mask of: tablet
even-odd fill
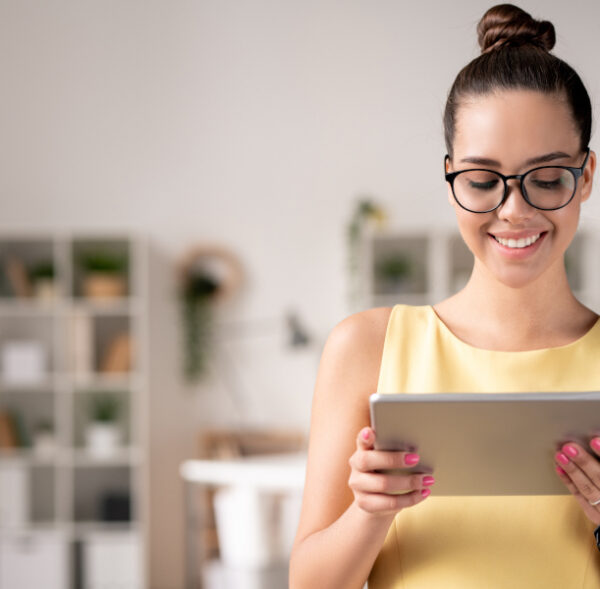
[[[557,495],[569,493],[555,471],[554,453],[565,441],[576,441],[587,447],[593,435],[600,435],[600,392],[580,393],[514,393],[492,394],[488,393],[406,394],[374,394],[370,396],[371,424],[376,433],[376,449],[414,451],[422,457],[419,464],[402,472],[434,473],[436,482],[432,489],[434,495]]]

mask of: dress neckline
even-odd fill
[[[582,344],[585,340],[593,335],[596,331],[600,329],[600,315],[590,329],[580,337],[570,343],[558,346],[517,351],[495,350],[475,346],[466,342],[458,337],[446,324],[437,313],[432,305],[427,305],[426,307],[441,331],[449,338],[459,345],[479,353],[490,353],[512,355],[537,354],[545,352],[568,350],[570,348]]]

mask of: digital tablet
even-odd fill
[[[374,394],[370,396],[371,424],[376,433],[376,449],[414,451],[422,457],[419,464],[402,472],[434,473],[436,483],[431,489],[435,495],[553,495],[569,493],[555,471],[554,453],[565,441],[577,441],[586,447],[593,436],[600,435],[600,392],[580,393],[514,393],[492,394],[487,393],[407,394]]]

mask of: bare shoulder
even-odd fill
[[[379,307],[352,314],[341,321],[331,330],[323,351],[321,368],[328,373],[336,374],[339,380],[343,380],[345,385],[344,390],[352,390],[357,393],[369,391],[374,392],[373,388],[376,384],[378,376],[388,322],[392,308],[388,307]],[[352,387],[346,386],[352,382]]]
[[[389,319],[392,309],[391,307],[378,307],[355,313],[340,321],[331,331],[327,340],[325,348],[329,356],[333,355],[348,359],[348,356],[359,357],[366,361],[373,359],[380,360]]]

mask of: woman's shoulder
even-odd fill
[[[336,324],[330,333],[330,337],[343,344],[348,345],[354,343],[358,338],[364,342],[365,340],[378,339],[385,336],[389,319],[394,307],[378,307],[356,312],[346,317]]]
[[[384,344],[388,323],[393,307],[377,307],[354,313],[346,317],[334,326],[330,332],[325,345],[325,351],[328,356],[334,356],[349,360],[358,359],[367,359],[371,357],[375,360],[379,360]]]

